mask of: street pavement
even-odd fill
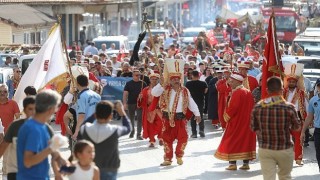
[[[184,159],[184,165],[178,166],[174,158],[172,165],[167,167],[161,167],[160,164],[163,160],[163,147],[158,145],[154,148],[149,148],[148,140],[143,140],[129,139],[127,135],[119,139],[119,143],[121,166],[119,170],[118,177],[119,180],[143,180],[147,179],[156,180],[187,180],[191,179],[212,180],[226,179],[230,180],[235,179],[255,179],[259,180],[263,179],[261,173],[259,160],[250,161],[250,170],[248,171],[239,170],[235,171],[226,171],[224,168],[228,166],[228,162],[216,159],[213,155],[217,148],[220,142],[222,134],[222,129],[215,130],[207,119],[205,122],[205,128],[206,138],[189,138],[188,144],[185,151]],[[300,167],[294,164],[292,175],[293,179],[298,180],[320,180],[320,175],[315,156],[315,151],[313,142],[311,142],[309,147],[304,148],[304,165]],[[64,158],[68,158],[70,156],[70,152],[66,146],[60,150]],[[55,130],[57,134],[60,132],[60,128],[53,123],[51,124]],[[112,123],[121,125],[121,121],[113,121]],[[242,162],[238,161],[238,165],[242,165]],[[51,173],[51,179],[54,179],[52,172]],[[190,133],[190,124],[188,128]],[[0,167],[3,167],[1,162]]]

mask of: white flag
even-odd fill
[[[56,90],[60,93],[67,84],[68,75],[67,70],[65,54],[64,55],[62,47],[61,38],[60,25],[56,24],[53,28],[47,40],[44,45],[43,45],[22,77],[19,84],[14,96],[14,99],[18,104],[21,111],[23,109],[22,104],[23,100],[26,96],[23,90],[28,86],[34,86],[36,89],[38,91],[45,88],[48,89],[48,88]]]

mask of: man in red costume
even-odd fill
[[[237,65],[239,73],[244,77],[243,86],[252,92],[255,88],[259,86],[258,82],[255,77],[248,75],[248,71],[250,68],[250,62],[248,61],[238,61]]]
[[[225,170],[237,170],[236,160],[243,160],[243,166],[240,167],[240,169],[245,170],[249,170],[249,160],[256,159],[256,137],[254,132],[250,128],[250,116],[254,105],[254,101],[251,92],[242,85],[244,78],[241,74],[234,73],[229,77],[228,83],[232,89],[231,95],[228,99],[226,110],[223,116],[225,121],[227,122],[226,129],[223,136],[219,146],[214,156],[219,159],[229,161],[229,165]]]
[[[164,71],[164,76],[161,80],[160,84],[158,84],[152,89],[151,94],[154,96],[160,98],[154,98],[155,100],[159,99],[159,105],[162,111],[163,115],[164,127],[162,136],[164,143],[164,162],[159,165],[164,166],[168,166],[172,164],[173,152],[173,143],[176,139],[178,140],[175,153],[177,160],[177,164],[182,165],[183,163],[182,158],[184,154],[184,150],[187,144],[188,139],[187,128],[187,120],[191,118],[193,112],[195,119],[199,124],[201,120],[200,113],[196,104],[192,98],[187,88],[182,85],[183,73],[184,61],[179,59],[166,59]]]
[[[305,91],[304,90],[303,75],[302,77],[303,68],[303,64],[286,64],[285,67],[285,73],[287,82],[288,83],[284,85],[284,89],[283,96],[285,100],[293,104],[295,107],[299,117],[302,123],[304,122],[307,115],[306,111],[308,106],[308,97]],[[295,158],[296,164],[301,165],[303,165],[302,159],[303,157],[303,150],[302,146],[300,142],[301,129],[298,131],[291,131],[291,135],[293,136],[294,140],[294,146]]]
[[[224,67],[224,75],[223,79],[219,80],[216,84],[216,88],[218,92],[218,115],[221,126],[223,129],[223,131],[226,127],[226,123],[223,117],[223,113],[224,114],[227,102],[227,99],[231,91],[231,87],[229,86],[227,82],[231,74],[231,72],[228,66]]]
[[[153,100],[154,97],[151,95],[151,91],[153,87],[157,85],[160,78],[160,74],[153,73],[149,75],[150,80],[150,84],[149,86],[144,88],[140,94],[138,98],[137,106],[142,108],[142,118],[143,138],[149,138],[150,143],[149,147],[155,147],[155,141],[156,143],[155,137],[157,134],[159,142],[159,145],[163,146],[162,133],[162,126],[163,126],[161,110],[154,105]]]

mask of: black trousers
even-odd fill
[[[200,111],[201,122],[199,124],[199,130],[200,132],[204,132],[204,126],[203,111],[203,105],[199,106],[198,104],[199,113]],[[197,124],[195,120],[195,116],[192,116],[190,123],[191,124],[192,134],[196,135],[197,133]]]
[[[320,128],[315,128],[314,133],[314,141],[316,152],[316,157],[318,164],[320,170]]]
[[[243,164],[249,164],[249,160],[243,160]],[[236,164],[236,161],[229,161],[229,164]]]
[[[305,138],[304,143],[309,143],[310,135],[309,129],[310,128],[306,129],[305,134]]]

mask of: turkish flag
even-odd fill
[[[262,69],[262,80],[261,97],[262,99],[267,97],[268,96],[267,89],[267,81],[269,77],[276,76],[280,77],[282,76],[284,71],[281,59],[281,56],[278,50],[278,44],[276,36],[276,30],[274,13],[272,13],[269,20],[269,23],[267,35],[267,42],[264,51],[264,57]]]

